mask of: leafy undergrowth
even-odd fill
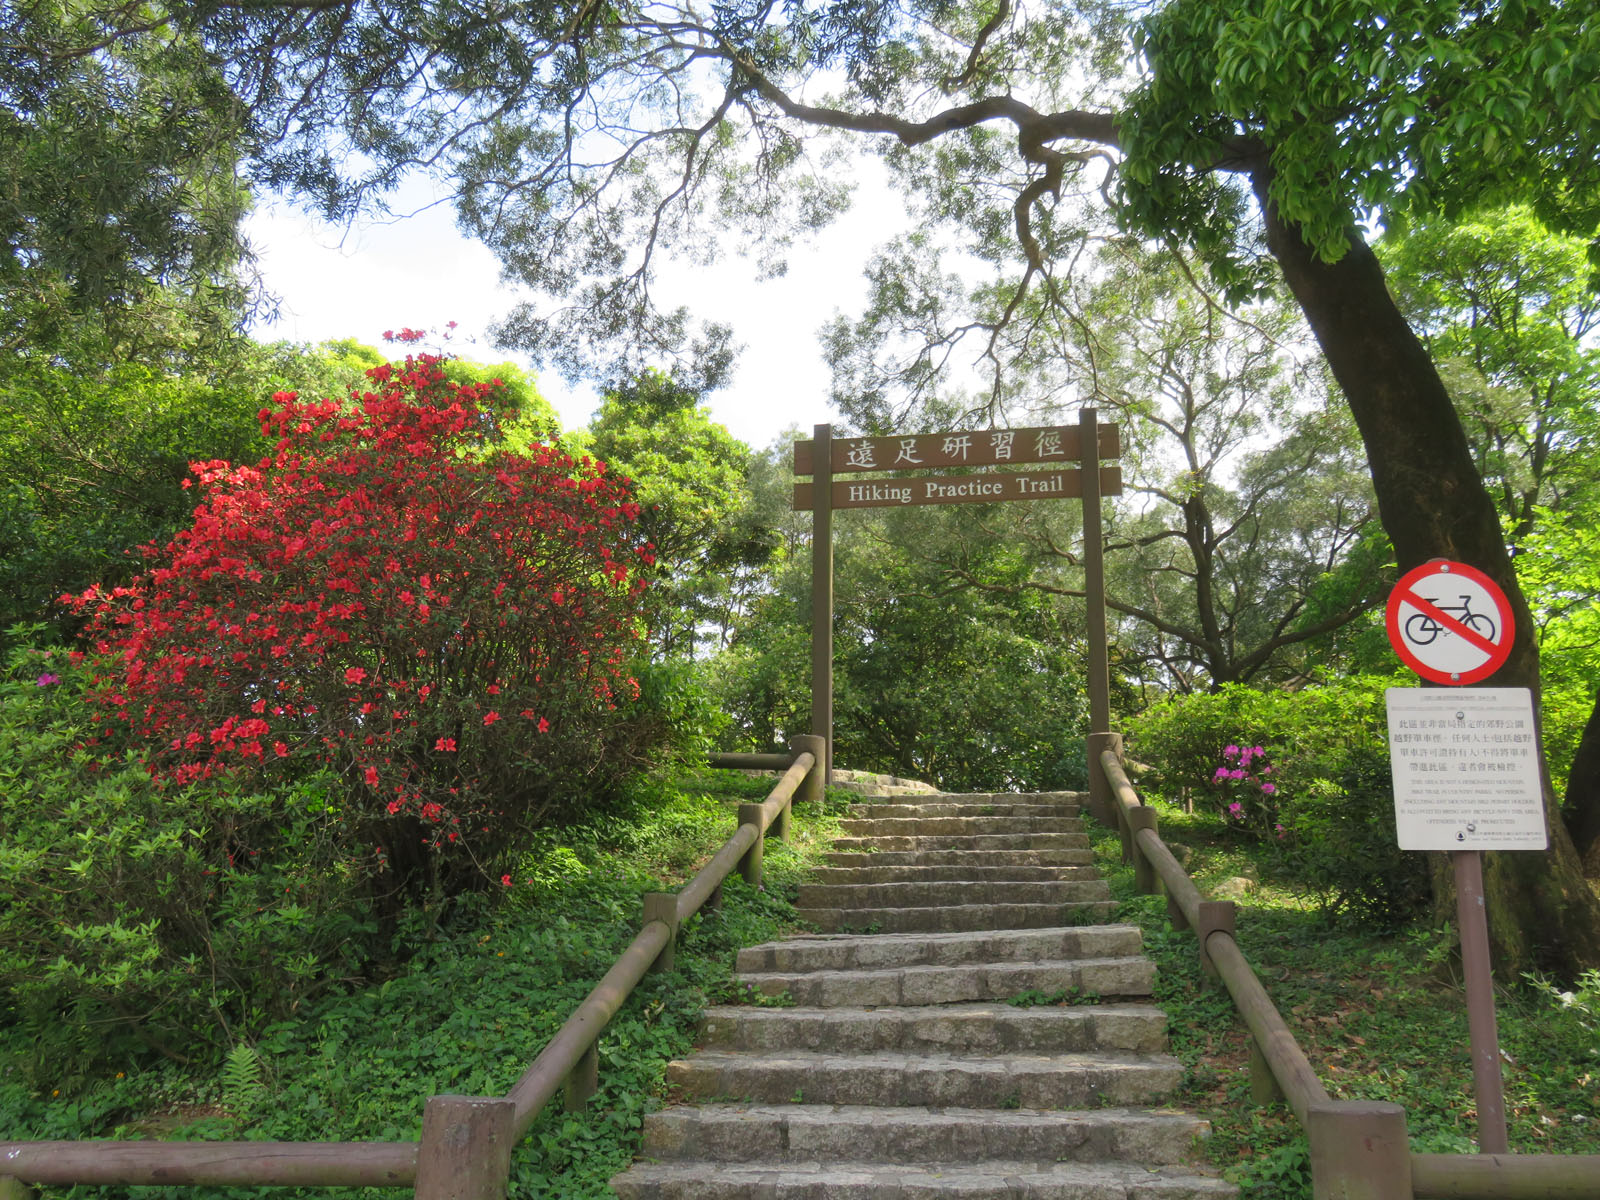
[[[418,1138],[425,1099],[433,1094],[504,1095],[640,928],[641,893],[677,889],[735,830],[737,804],[765,798],[773,780],[710,771],[679,776],[637,796],[633,814],[551,833],[503,895],[437,933],[401,975],[371,987],[352,987],[240,1042],[217,1070],[131,1063],[103,1078],[64,1080],[47,1091],[25,1086],[15,1064],[28,1050],[0,1024],[0,1129],[6,1139],[164,1138],[177,1140],[378,1141]],[[643,1114],[660,1103],[665,1063],[689,1050],[699,1011],[706,1003],[733,997],[732,968],[736,949],[781,935],[795,925],[793,904],[800,877],[827,847],[848,797],[832,793],[822,813],[796,808],[791,845],[767,841],[762,890],[749,889],[736,874],[727,879],[721,911],[702,911],[681,933],[673,971],[646,977],[599,1040],[600,1091],[580,1114],[565,1113],[558,1093],[513,1154],[512,1197],[609,1197],[606,1181],[632,1159]],[[41,1188],[40,1197],[183,1197],[189,1200],[396,1195],[381,1189]]]
[[[1474,1153],[1476,1113],[1464,995],[1456,982],[1451,931],[1412,927],[1387,936],[1332,921],[1254,858],[1251,843],[1208,829],[1207,821],[1161,806],[1163,838],[1189,848],[1188,870],[1206,896],[1226,878],[1251,878],[1254,889],[1238,903],[1237,941],[1332,1097],[1393,1102],[1405,1107],[1413,1151]],[[1142,926],[1146,950],[1158,965],[1157,1001],[1169,1015],[1172,1051],[1185,1067],[1184,1082],[1176,1101],[1213,1123],[1205,1154],[1239,1184],[1245,1200],[1310,1200],[1310,1164],[1302,1130],[1283,1102],[1260,1107],[1251,1101],[1246,1032],[1224,988],[1204,981],[1193,934],[1170,929],[1163,898],[1137,895],[1114,833],[1096,837],[1096,858],[1120,902],[1119,918]],[[1497,1004],[1511,1150],[1522,1154],[1600,1153],[1600,1025],[1594,988],[1563,994],[1532,983],[1497,993]]]

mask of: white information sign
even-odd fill
[[[1544,850],[1547,844],[1535,722],[1529,689],[1457,689],[1387,689],[1386,694],[1391,763],[1399,846],[1408,850]]]

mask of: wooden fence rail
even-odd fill
[[[1195,931],[1204,970],[1222,981],[1251,1034],[1252,1097],[1261,1104],[1281,1096],[1306,1131],[1311,1154],[1314,1200],[1593,1200],[1600,1195],[1600,1155],[1469,1155],[1411,1154],[1403,1107],[1391,1103],[1332,1100],[1235,941],[1235,904],[1206,900],[1160,838],[1155,810],[1145,804],[1131,785],[1118,734],[1090,735],[1091,812],[1120,833],[1125,858],[1134,868],[1136,886],[1148,895],[1164,892],[1173,926]]]
[[[785,771],[763,803],[739,805],[737,831],[679,893],[645,895],[642,927],[629,946],[504,1097],[433,1096],[426,1103],[420,1141],[379,1143],[159,1142],[0,1142],[0,1200],[24,1200],[33,1184],[369,1187],[411,1188],[418,1200],[502,1200],[506,1193],[511,1152],[559,1089],[569,1109],[580,1107],[598,1089],[597,1039],[641,979],[652,970],[670,969],[678,928],[704,905],[720,903],[721,884],[736,868],[751,885],[760,884],[765,836],[789,837],[791,802],[821,800],[826,782],[826,747],[822,737],[797,737],[791,755],[719,756],[763,759],[761,764],[712,762],[716,765],[776,767]]]

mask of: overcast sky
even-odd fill
[[[382,331],[398,327],[439,328],[458,321],[457,353],[484,361],[526,360],[494,349],[484,335],[489,323],[509,310],[513,299],[502,288],[494,255],[456,232],[452,210],[444,204],[392,223],[365,221],[350,229],[322,225],[289,206],[263,204],[248,226],[267,288],[282,300],[279,321],[257,329],[257,337],[311,342],[349,337],[380,347]],[[792,252],[787,277],[756,283],[754,264],[731,255],[714,267],[673,264],[665,269],[657,291],[667,307],[685,303],[697,318],[730,323],[743,346],[732,384],[709,397],[714,417],[747,444],[766,447],[782,429],[837,419],[827,406],[829,375],[821,357],[816,331],[837,310],[855,313],[865,297],[862,268],[872,247],[901,220],[876,188],[863,190],[865,198],[814,244]],[[597,403],[592,390],[573,391],[553,372],[540,374],[540,389],[557,407],[565,426],[586,424]]]

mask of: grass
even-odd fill
[[[1205,820],[1161,805],[1162,837],[1191,848],[1188,869],[1205,895],[1224,879],[1243,876],[1258,882],[1238,907],[1237,940],[1333,1098],[1381,1100],[1405,1106],[1412,1148],[1418,1152],[1475,1152],[1476,1112],[1464,997],[1455,977],[1450,933],[1415,927],[1388,936],[1331,922],[1285,878],[1274,878],[1245,841]],[[1158,966],[1157,1000],[1169,1015],[1172,1050],[1185,1067],[1182,1091],[1174,1100],[1212,1121],[1206,1156],[1235,1180],[1248,1200],[1302,1200],[1310,1196],[1309,1165],[1298,1123],[1281,1102],[1264,1108],[1250,1102],[1246,1033],[1225,990],[1203,979],[1193,936],[1168,927],[1163,898],[1137,895],[1114,833],[1096,836],[1096,858],[1120,903],[1118,918],[1142,927],[1146,949]],[[1498,991],[1497,1004],[1511,1150],[1522,1153],[1600,1153],[1600,1040],[1592,994],[1564,1001],[1550,990],[1531,984]]]
[[[510,891],[483,903],[417,954],[403,974],[376,985],[349,988],[285,1021],[258,1029],[216,1068],[197,1071],[170,1064],[131,1063],[97,1078],[62,1080],[47,1090],[27,1086],[17,1061],[29,1053],[0,1022],[0,1128],[7,1139],[398,1140],[418,1137],[424,1100],[432,1094],[504,1094],[634,936],[640,924],[640,894],[679,888],[736,828],[736,804],[766,797],[773,780],[719,771],[681,775],[640,796],[633,815],[552,833],[529,856]],[[660,1103],[665,1064],[690,1050],[700,1011],[707,1002],[741,999],[731,977],[735,949],[782,935],[796,926],[793,903],[800,878],[837,833],[836,818],[850,798],[835,794],[820,813],[796,808],[791,844],[766,843],[762,889],[750,889],[736,873],[725,882],[723,908],[693,917],[681,932],[673,971],[646,977],[599,1040],[600,1091],[580,1114],[566,1114],[557,1095],[513,1154],[512,1197],[609,1198],[606,1181],[633,1159],[643,1114]],[[131,1196],[216,1200],[397,1194],[384,1189],[45,1188],[40,1199]]]

